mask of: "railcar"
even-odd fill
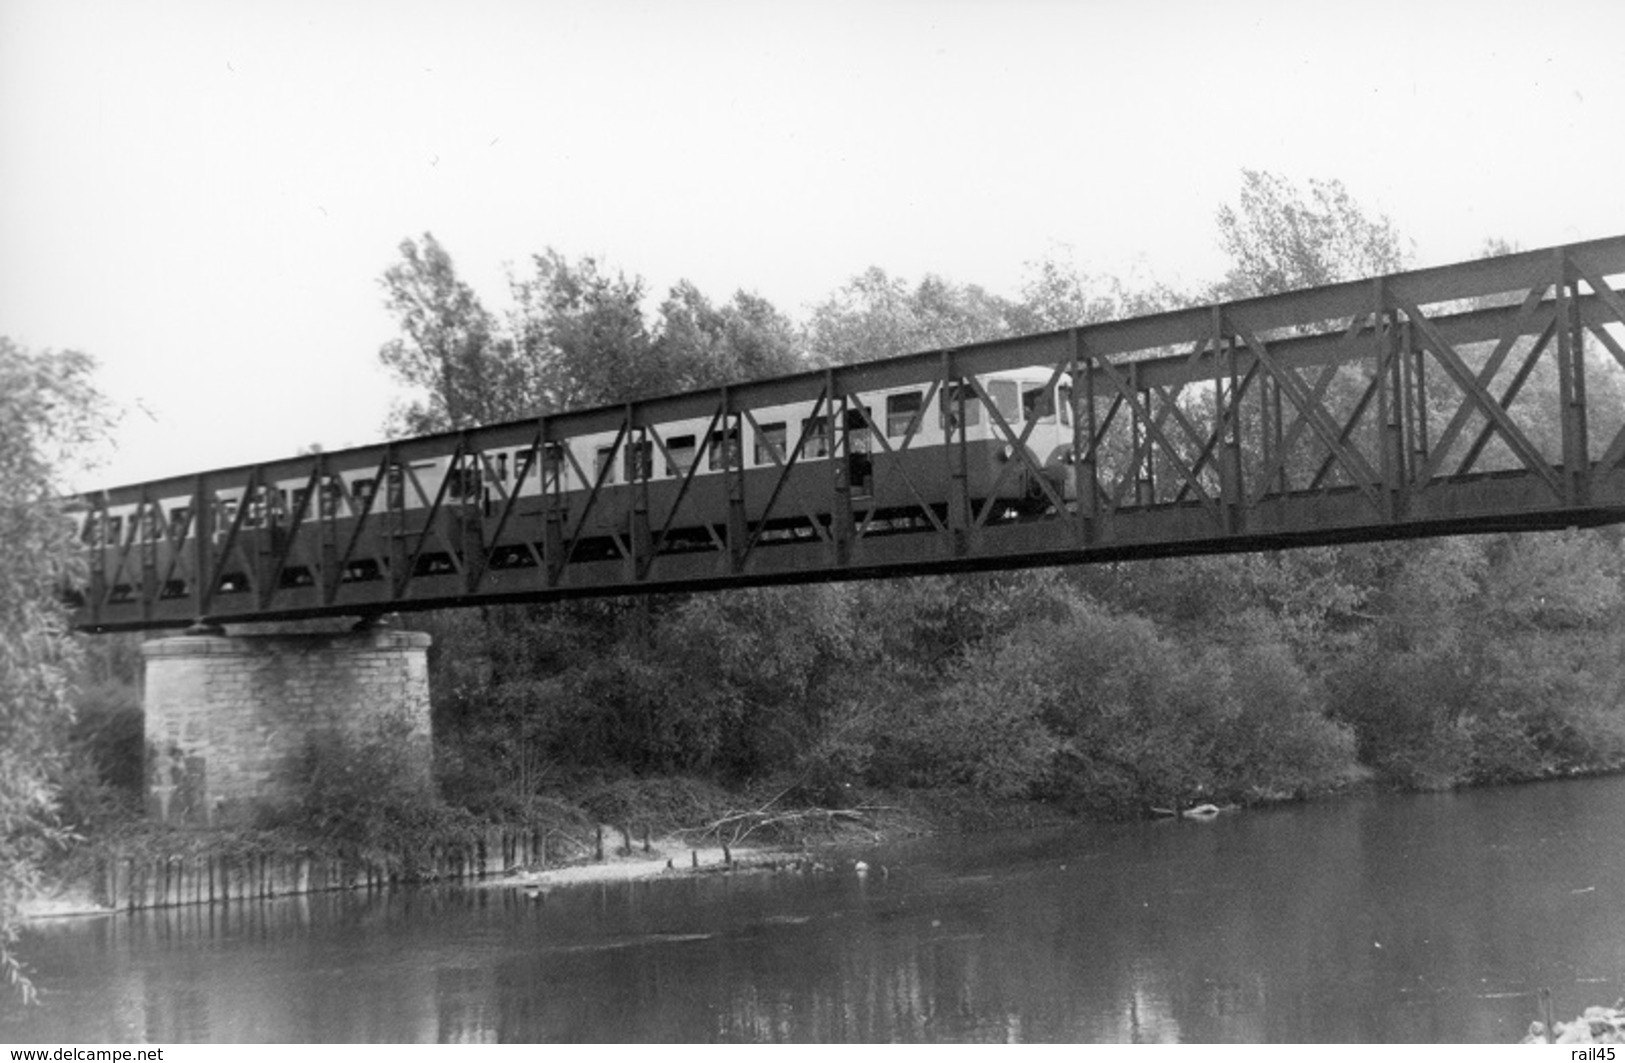
[[[946,520],[955,494],[984,522],[1012,521],[1072,499],[1073,397],[1066,376],[1033,369],[947,383],[873,390],[833,408],[821,402],[756,407],[740,417],[687,419],[578,435],[545,444],[466,451],[450,435],[444,453],[380,463],[378,447],[326,454],[320,467],[305,459],[295,477],[233,477],[244,485],[209,490],[204,534],[216,556],[213,595],[253,589],[255,558],[283,557],[269,574],[277,590],[313,586],[321,566],[318,540],[346,546],[339,583],[384,579],[406,566],[415,577],[462,572],[472,551],[487,555],[492,568],[534,567],[547,554],[566,551],[571,562],[629,560],[641,526],[653,554],[726,550],[729,519],[742,519],[762,547],[826,536],[839,496],[868,536],[926,531]],[[92,591],[114,602],[131,600],[145,582],[157,581],[159,599],[191,595],[189,555],[197,546],[196,496],[180,481],[142,502],[111,505],[91,499],[79,515],[80,535],[91,555]],[[558,531],[555,542],[538,541],[537,531],[550,521]]]

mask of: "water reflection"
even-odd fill
[[[1456,795],[1370,799],[1225,817],[1207,824],[1168,822],[917,843],[870,854],[889,874],[694,878],[556,891],[536,901],[513,889],[429,889],[383,894],[338,894],[43,925],[25,939],[46,996],[43,1009],[0,1017],[0,1040],[17,1041],[688,1041],[1513,1041],[1535,1014],[1534,991],[1549,985],[1566,1014],[1625,993],[1625,858],[1614,837],[1625,814],[1625,778]]]

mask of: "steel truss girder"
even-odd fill
[[[1595,387],[1600,376],[1625,376],[1625,236],[1276,295],[943,350],[638,402],[225,469],[96,492],[77,501],[94,518],[75,624],[91,631],[377,613],[473,604],[1029,566],[1479,531],[1600,524],[1625,520],[1625,412],[1601,402],[1625,387]],[[990,381],[1022,369],[1026,387],[1071,404],[1040,433],[1040,412],[1001,407]],[[1070,441],[1068,464],[1033,444],[1039,436]],[[881,408],[901,391],[914,403],[906,420]],[[686,467],[672,439],[693,431]]]

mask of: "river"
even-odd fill
[[[34,925],[22,942],[41,989],[41,1006],[0,1013],[0,1042],[985,1041],[1510,1042],[1538,1015],[1537,990],[1551,988],[1559,1020],[1625,995],[1625,776],[1435,795],[1376,795],[1222,816],[1209,822],[1163,821],[915,841],[862,852],[872,871],[718,875],[557,889],[536,900],[513,888],[436,887],[62,920]]]

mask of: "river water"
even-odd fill
[[[1222,816],[1210,822],[1165,821],[911,842],[864,852],[871,873],[716,875],[558,889],[537,900],[511,888],[439,887],[64,920],[36,925],[23,940],[44,1004],[0,1013],[0,1042],[964,1041],[1514,1042],[1538,1014],[1537,990],[1551,988],[1560,1020],[1625,995],[1625,776],[1440,795],[1373,796]]]

